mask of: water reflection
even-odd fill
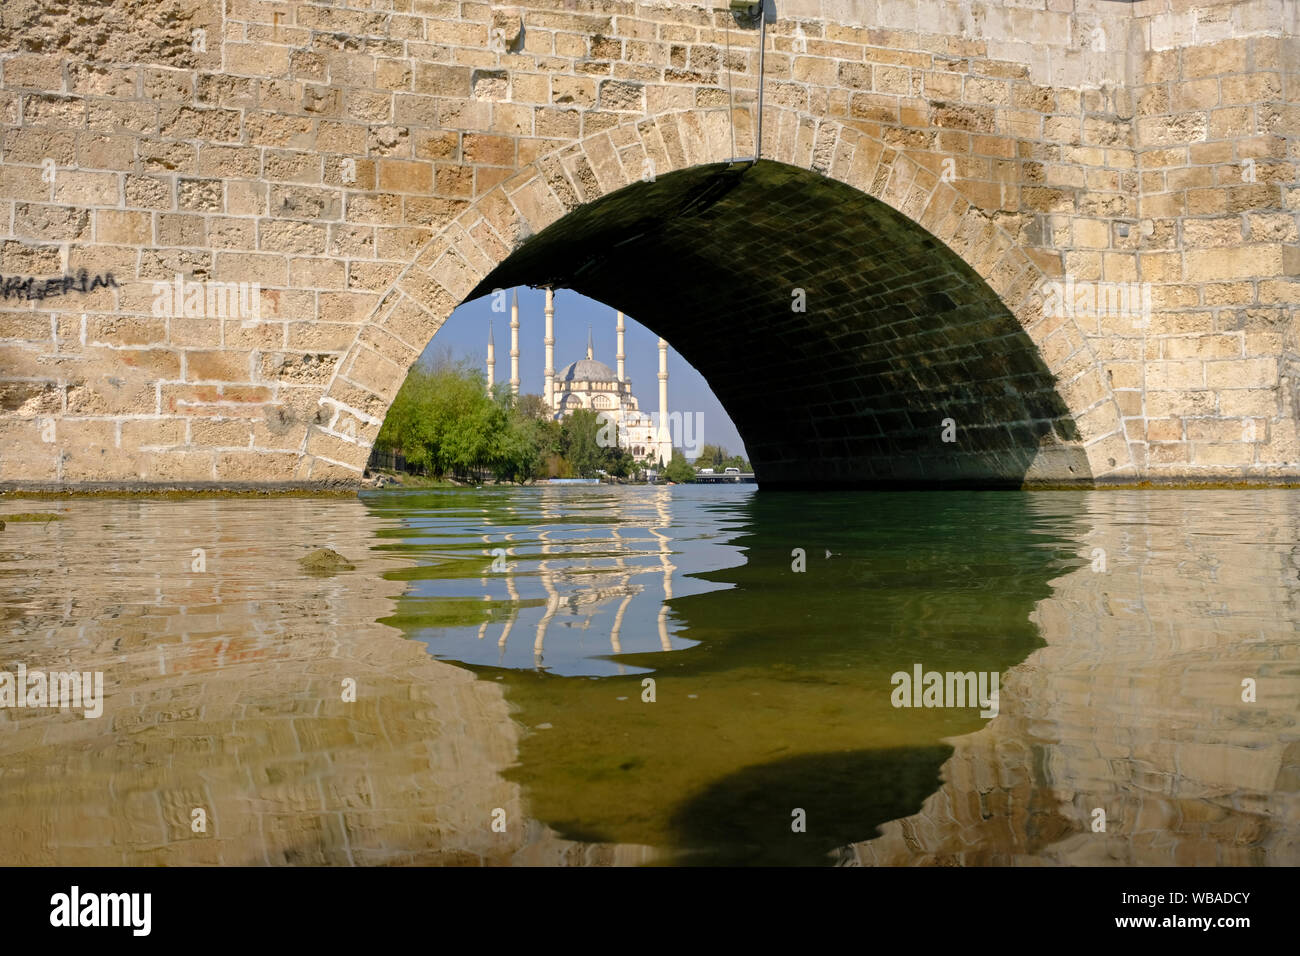
[[[527,814],[519,787],[501,776],[517,756],[518,732],[498,685],[430,658],[423,646],[375,621],[392,613],[409,560],[372,549],[384,523],[357,500],[81,500],[60,502],[0,501],[0,521],[19,511],[59,511],[61,519],[47,523],[9,522],[0,534],[0,669],[101,670],[105,685],[104,717],[93,721],[61,710],[0,708],[0,864],[17,865],[510,863],[515,862],[640,862],[647,854],[638,848],[576,846],[559,840]],[[296,559],[321,546],[335,549],[357,565],[354,570],[323,578],[298,569]],[[505,833],[490,829],[495,809],[505,810]],[[344,700],[344,681],[356,681],[356,701]],[[194,809],[205,810],[206,827],[195,831]],[[203,551],[204,569],[195,571],[194,549]]]
[[[649,669],[631,665],[619,655],[691,647],[669,615],[675,587],[678,595],[724,587],[696,581],[683,584],[673,554],[684,549],[692,571],[740,563],[739,550],[716,538],[716,530],[701,520],[691,532],[680,499],[674,515],[672,491],[666,488],[634,488],[582,494],[571,488],[487,489],[368,498],[376,512],[402,521],[400,553],[418,556],[426,570],[406,577],[413,584],[398,616],[388,620],[428,644],[433,656],[464,663],[538,669],[571,676],[602,676],[647,673]],[[531,645],[510,638],[517,627],[533,635]],[[624,620],[636,622],[625,636]]]
[[[1055,532],[1027,512],[1026,496],[764,496],[727,488],[565,490],[565,509],[539,503],[568,545],[564,562],[519,563],[515,575],[523,593],[538,585],[567,589],[558,621],[575,626],[590,620],[590,611],[568,591],[612,604],[611,530],[654,538],[663,582],[640,601],[615,617],[639,651],[611,657],[581,639],[579,627],[546,645],[566,666],[544,673],[519,661],[509,670],[474,654],[472,622],[448,622],[444,602],[460,599],[455,575],[439,569],[435,585],[407,593],[394,619],[443,657],[458,658],[502,681],[523,725],[541,729],[521,741],[520,765],[508,774],[526,786],[532,811],[568,839],[670,847],[683,860],[714,862],[818,862],[836,845],[873,835],[878,824],[916,809],[939,784],[939,768],[950,749],[940,741],[981,727],[977,709],[900,711],[890,705],[891,674],[921,661],[927,668],[1002,672],[1024,658],[1039,643],[1029,616],[1055,567],[1072,561]],[[449,527],[467,516],[445,514],[445,500],[405,498],[408,544],[450,554]],[[484,493],[474,522],[508,524],[523,500],[517,492],[499,500]],[[766,800],[734,800],[753,779],[768,781]],[[819,769],[811,785],[793,785],[792,767]],[[809,831],[789,839],[795,809],[808,815]],[[655,702],[645,701],[642,676],[655,676]],[[586,680],[599,667],[610,677]]]
[[[673,522],[661,522],[680,571],[657,596],[677,584],[680,596],[616,616],[622,629],[695,642],[668,655],[643,652],[617,656],[627,675],[593,682],[494,667],[465,655],[485,676],[501,678],[521,724],[546,729],[524,736],[513,778],[525,784],[532,811],[569,838],[672,847],[679,860],[809,863],[830,856],[844,863],[1191,862],[1296,862],[1296,670],[1282,663],[1296,656],[1295,494],[1289,492],[753,496],[675,489]],[[987,722],[968,710],[896,710],[888,703],[889,674],[917,663],[938,670],[995,670],[1003,675],[1000,716]],[[583,588],[616,516],[637,511],[636,502],[594,509],[612,493],[604,489],[560,512],[570,535],[568,561],[548,564],[550,578]],[[456,628],[412,628],[440,653],[455,656]],[[1252,675],[1266,690],[1253,705],[1240,701],[1241,680]],[[659,697],[651,707],[639,699],[641,674],[654,673]],[[798,807],[809,817],[807,834],[792,834],[790,813]],[[422,599],[410,594],[401,601],[410,624]],[[808,555],[804,574],[790,567],[796,546]],[[596,651],[573,641],[570,658]],[[1196,822],[1223,819],[1213,835]]]
[[[1052,594],[1035,608],[1034,618],[1047,644],[1007,675],[1001,716],[979,732],[954,741],[956,751],[944,768],[944,784],[915,815],[885,825],[882,837],[853,846],[851,859],[865,863],[1051,863],[1121,865],[1294,865],[1300,861],[1300,640],[1296,639],[1300,497],[1289,491],[1142,493],[1033,496],[1035,510],[1054,515],[1072,505],[1086,528],[1075,544],[1086,564],[1052,581]],[[1257,682],[1256,702],[1243,702],[1243,680]],[[1098,809],[1105,812],[1106,832],[1092,832]]]
[[[98,721],[56,710],[0,708],[0,863],[569,863],[1114,864],[1300,864],[1300,605],[1300,495],[1290,491],[985,494],[768,495],[722,486],[672,489],[546,488],[367,495],[364,500],[73,500],[53,504],[0,500],[0,520],[18,511],[60,511],[60,521],[10,524],[0,534],[0,668],[103,670],[106,700]],[[987,721],[974,709],[894,709],[889,675],[919,663],[929,669],[1001,673],[1000,714]],[[323,578],[300,572],[294,559],[320,546],[339,550],[357,568]],[[207,831],[192,830],[195,807],[207,809]],[[506,810],[506,833],[490,829],[495,809]],[[358,683],[355,703],[340,693],[346,679]],[[1242,701],[1245,680],[1256,682],[1256,701]]]

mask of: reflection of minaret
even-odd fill
[[[640,588],[631,588],[630,583],[632,572],[626,570],[626,562],[622,552],[627,550],[617,527],[611,530],[612,537],[618,542],[619,556],[616,561],[617,566],[625,571],[622,577],[622,586],[626,592],[617,610],[611,631],[611,646],[613,654],[622,654],[622,649],[620,639],[620,634],[623,620],[627,609],[634,595]],[[622,664],[618,663],[619,674],[623,674],[625,670]]]
[[[658,628],[661,646],[664,651],[672,650],[667,627],[668,602],[672,599],[672,574],[674,567],[670,560],[671,551],[669,547],[670,536],[651,527],[650,532],[659,540],[659,552],[663,575],[664,600],[660,607],[658,617]],[[662,489],[656,500],[656,509],[661,526],[666,529],[671,526],[671,515],[668,508],[669,496],[667,489]],[[661,375],[661,396],[666,387],[662,382],[665,375]]]
[[[506,588],[511,603],[511,607],[501,635],[498,641],[498,645],[501,650],[501,659],[504,659],[505,647],[517,613],[519,595],[514,583],[513,576],[509,571],[506,576]],[[513,548],[508,547],[505,549],[508,557],[513,555]],[[508,541],[512,539],[513,534],[507,534],[503,537]]]
[[[520,328],[517,289],[513,290],[511,314],[511,372],[510,387],[513,394],[519,394],[520,385],[519,366],[519,332]]]
[[[620,310],[617,314],[617,323],[616,327],[617,339],[617,352],[616,356],[617,366],[617,380],[622,383],[625,379],[625,361],[624,338],[625,329],[624,322],[624,313]]]
[[[542,666],[545,633],[550,622],[558,611],[560,603],[560,595],[554,584],[553,574],[546,567],[546,560],[540,560],[538,566],[539,575],[547,594],[547,604],[542,617],[537,626],[534,648],[534,664],[539,670]],[[538,535],[542,543],[541,554],[544,556],[550,553],[550,546],[547,531],[541,531]]]
[[[659,355],[659,432],[658,437],[660,457],[664,465],[668,464],[672,455],[672,446],[671,437],[668,427],[668,378],[667,345],[666,340],[661,337],[658,341]]]
[[[554,407],[554,378],[555,374],[554,363],[554,309],[553,290],[548,286],[545,291],[545,335],[544,342],[545,350],[544,389],[543,398],[548,407]]]
[[[489,320],[489,340],[487,346],[487,385],[489,392],[493,388],[495,377],[494,373],[495,365],[495,354],[492,327],[491,320]]]
[[[491,614],[491,609],[489,608],[488,613],[484,618],[478,632],[478,639],[484,639]],[[488,578],[485,576],[480,578],[480,583],[484,590],[483,599],[486,603],[491,601],[491,596],[488,592]],[[481,537],[485,544],[491,545],[490,536],[485,534]],[[491,357],[489,357],[489,370],[491,367]],[[489,377],[489,388],[491,387],[490,383],[491,379]],[[491,356],[491,350],[488,355]]]

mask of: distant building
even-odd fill
[[[625,373],[624,334],[624,314],[617,312],[617,372],[595,358],[590,329],[586,356],[568,365],[555,375],[553,358],[554,334],[554,310],[552,289],[546,289],[545,321],[545,363],[543,399],[557,420],[580,408],[589,409],[613,421],[617,428],[619,444],[636,459],[667,463],[672,456],[672,442],[668,426],[667,391],[667,343],[663,338],[658,339],[659,361],[659,413],[657,417],[641,410]],[[519,389],[518,293],[512,299],[511,389],[517,394]],[[487,375],[489,386],[495,381],[495,352],[489,328]]]

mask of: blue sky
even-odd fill
[[[509,292],[504,313],[492,312],[493,297],[489,295],[459,306],[423,351],[426,358],[447,350],[453,359],[466,359],[479,369],[485,368],[488,322],[491,318],[495,344],[497,382],[507,382],[510,376]],[[585,356],[588,325],[592,328],[595,358],[616,369],[616,310],[566,289],[555,292],[555,364],[557,370]],[[703,442],[723,445],[730,453],[747,455],[733,423],[702,376],[673,349],[669,341],[669,411],[703,412]],[[519,291],[520,321],[520,372],[522,393],[542,394],[544,363],[544,290],[521,287]],[[631,316],[626,316],[626,372],[642,410],[654,412],[658,406],[658,368],[657,337]]]

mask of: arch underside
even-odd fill
[[[1074,420],[1033,340],[989,285],[952,249],[894,208],[844,183],[798,167],[764,161],[699,165],[630,185],[574,209],[518,246],[475,286],[467,300],[515,285],[566,287],[622,310],[665,338],[704,376],[742,434],[762,487],[949,486],[1015,486],[1038,482],[1088,482],[1092,477]]]

